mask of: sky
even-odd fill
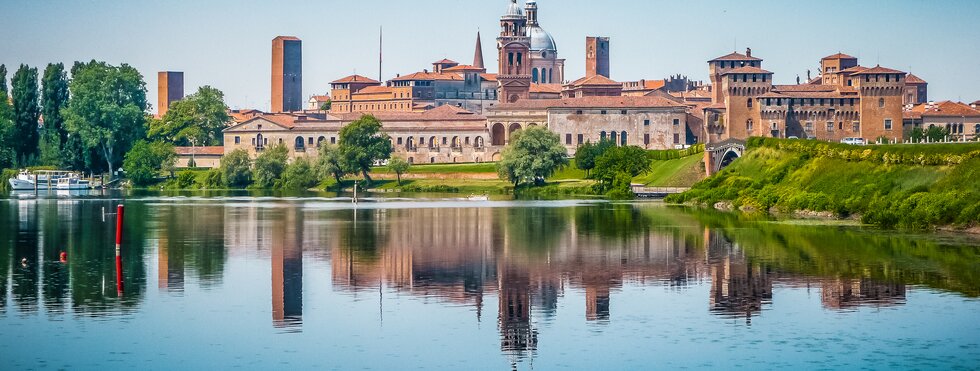
[[[145,77],[150,104],[156,104],[156,71],[184,71],[185,95],[206,84],[224,91],[229,107],[267,110],[270,104],[271,40],[278,35],[294,35],[303,40],[303,97],[329,92],[329,82],[356,72],[377,79],[379,26],[384,28],[384,79],[432,68],[431,63],[446,57],[468,65],[472,62],[476,32],[482,31],[485,61],[490,72],[496,71],[495,36],[509,0],[292,0],[270,1],[244,0],[105,0],[0,0],[2,35],[0,39],[0,64],[8,65],[8,80],[20,63],[43,68],[47,63],[94,59],[135,66]],[[971,102],[980,98],[980,1],[824,0],[820,1],[628,0],[538,0],[540,25],[557,40],[559,57],[566,59],[566,80],[573,80],[584,75],[585,36],[611,37],[611,77],[618,81],[663,78],[680,73],[694,80],[707,80],[707,60],[750,47],[754,56],[764,58],[763,67],[775,73],[775,83],[789,84],[817,70],[820,58],[840,51],[857,57],[863,66],[879,65],[911,72],[929,82],[929,100],[957,100]]]

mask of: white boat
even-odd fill
[[[17,191],[57,189],[66,190],[90,189],[92,184],[87,180],[81,179],[80,175],[76,173],[68,171],[53,171],[47,170],[32,172],[23,169],[16,177],[8,179],[11,189]]]

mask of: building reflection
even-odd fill
[[[900,283],[861,278],[857,279],[849,279],[839,278],[824,280],[821,285],[821,301],[824,307],[830,309],[844,309],[862,306],[872,306],[876,307],[900,305],[905,303],[906,291],[906,286]]]
[[[303,236],[303,213],[297,209],[290,209],[285,212],[282,218],[274,219],[271,229],[271,233],[272,293],[272,313],[273,325],[278,328],[285,328],[298,330],[302,326],[303,304],[303,250],[302,246]]]
[[[739,246],[730,242],[720,233],[707,230],[705,232],[708,250],[707,255],[711,273],[711,287],[709,304],[711,311],[722,315],[734,317],[744,317],[747,323],[751,323],[751,318],[763,310],[763,306],[771,303],[773,281],[770,274],[768,266],[748,261]]]

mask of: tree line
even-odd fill
[[[75,62],[67,72],[63,63],[49,63],[39,78],[38,69],[22,64],[12,76],[8,93],[6,65],[0,65],[0,168],[11,168],[41,166],[93,173],[113,172],[119,168],[127,154],[141,141],[157,143],[157,147],[168,145],[221,145],[221,131],[229,119],[222,94],[219,90],[206,86],[182,100],[173,103],[164,117],[155,118],[147,113],[146,83],[138,70],[126,64],[116,66],[93,60],[88,62]]]

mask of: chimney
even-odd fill
[[[746,55],[747,57],[751,57],[752,56],[751,52],[751,48],[746,48]]]

